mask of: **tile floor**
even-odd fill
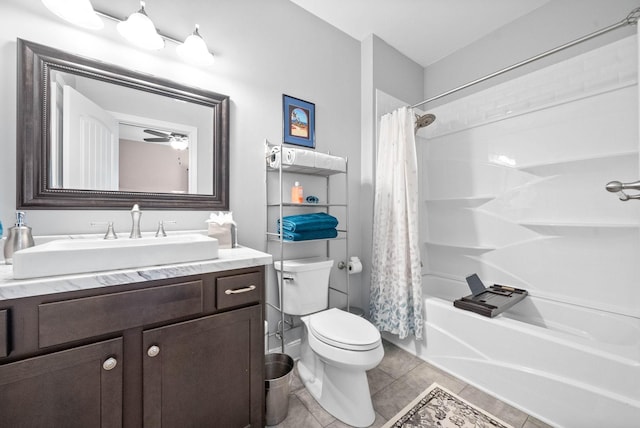
[[[432,383],[436,382],[474,404],[517,428],[550,428],[546,424],[452,376],[388,342],[384,341],[385,356],[380,365],[367,373],[374,407],[376,414],[376,419],[372,427],[378,428],[394,416]],[[337,420],[323,409],[306,390],[294,370],[294,375],[291,387],[288,417],[276,428],[343,428],[349,426]]]

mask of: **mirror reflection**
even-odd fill
[[[222,210],[229,210],[229,96],[193,87],[23,40],[18,38],[18,63],[17,208],[82,209],[129,209],[135,202],[147,208]]]
[[[51,137],[49,175],[50,187],[56,189],[71,189],[211,195],[213,170],[213,130],[211,124],[213,108],[102,81],[64,71],[52,69],[49,76]]]

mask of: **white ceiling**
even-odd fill
[[[376,35],[414,61],[425,67],[545,4],[551,0],[291,0],[291,1],[361,42],[372,33]]]

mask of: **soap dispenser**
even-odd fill
[[[294,203],[303,203],[303,189],[302,185],[298,182],[296,181],[291,189],[291,202]]]
[[[16,212],[16,222],[14,227],[9,228],[8,235],[4,247],[4,258],[6,264],[12,264],[13,259],[13,255],[16,251],[34,246],[35,245],[30,227],[26,226],[25,221],[25,212]]]

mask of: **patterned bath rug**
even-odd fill
[[[383,428],[513,428],[513,427],[490,414],[476,407],[440,385],[434,383],[401,411],[384,425]]]

